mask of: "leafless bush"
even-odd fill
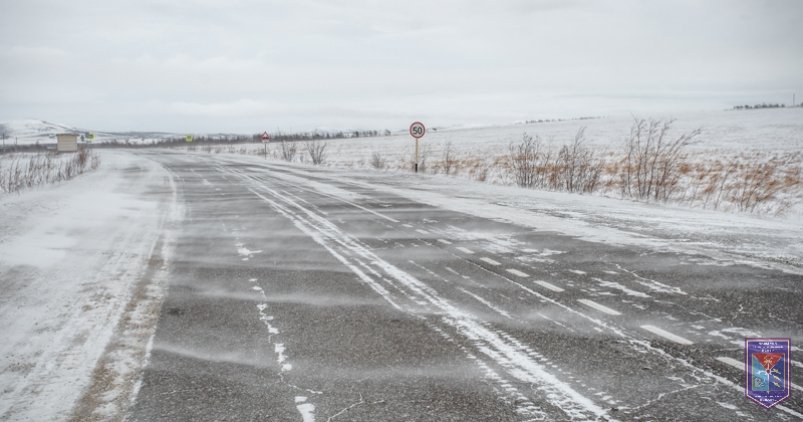
[[[13,193],[45,184],[65,181],[84,173],[88,166],[92,171],[100,166],[100,158],[93,151],[82,149],[68,157],[43,152],[35,154],[24,154],[5,158],[0,164],[0,191],[7,193]]]
[[[683,162],[680,166],[680,172],[687,180],[687,184],[691,185],[691,194],[688,200],[692,203],[699,198],[702,203],[702,208],[709,208],[718,209],[723,199],[723,195],[732,184],[729,181],[738,169],[738,161],[732,160],[724,165],[718,160],[710,165],[700,164],[696,166]],[[684,202],[686,194],[684,192],[679,199],[680,202]]]
[[[282,140],[280,143],[280,157],[284,160],[289,162],[293,160],[297,152],[297,146],[294,142],[290,142]]]
[[[736,206],[739,211],[750,212],[756,212],[761,207],[776,200],[779,194],[792,188],[797,187],[801,184],[801,168],[785,166],[782,160],[772,159],[765,162],[747,164],[739,166],[740,170],[733,183],[727,186],[729,199]]]
[[[672,125],[672,121],[637,119],[632,126],[630,135],[626,141],[625,148],[625,154],[620,167],[621,191],[624,196],[642,199],[668,200],[677,187],[680,176],[680,162],[682,158],[683,149],[700,133],[699,129],[690,132],[684,133],[673,139],[669,138],[668,133]]]
[[[795,153],[778,156],[748,155],[743,154],[725,159],[702,159],[698,157],[691,163],[689,158],[679,163],[679,173],[678,188],[668,200],[674,202],[714,209],[734,210],[742,212],[780,214],[788,208],[796,195],[801,197],[801,175],[800,156]]]
[[[546,189],[573,192],[594,192],[598,187],[606,163],[600,158],[596,157],[593,151],[584,145],[584,139],[585,128],[580,128],[577,133],[572,143],[563,145],[554,157],[551,150],[542,143],[539,137],[533,137],[525,133],[518,144],[511,144],[509,156],[509,168],[517,185],[522,187]]]
[[[484,182],[487,180],[490,168],[489,164],[485,162],[481,162],[474,166],[470,171],[470,175],[473,179],[477,181]]]
[[[526,133],[523,133],[522,138],[518,144],[511,144],[509,147],[510,151],[509,155],[511,169],[517,185],[521,187],[532,188],[536,187],[539,177],[539,165],[543,160],[541,141],[539,137],[534,138]]]
[[[385,168],[386,164],[384,159],[383,159],[381,154],[378,152],[373,152],[371,160],[371,164],[374,169],[381,169]]]
[[[90,153],[90,169],[92,170],[96,170],[99,168],[100,164],[100,157],[96,154],[92,153],[91,155]]]
[[[573,192],[593,192],[597,187],[604,165],[603,161],[596,158],[592,150],[583,146],[585,127],[581,127],[578,131],[572,144],[564,145],[560,150],[553,165],[547,167],[549,181],[551,189]]]
[[[445,175],[450,175],[452,171],[458,163],[458,159],[457,161],[452,150],[452,146],[451,142],[447,142],[444,149],[443,154],[441,165]]]
[[[427,164],[427,160],[429,153],[429,148],[426,146],[420,150],[419,160],[418,171],[421,172],[426,172],[427,168],[428,168]]]
[[[311,160],[314,165],[319,165],[323,163],[327,154],[325,152],[327,145],[325,142],[315,141],[309,141],[305,143],[305,148],[309,155]]]
[[[90,150],[86,148],[80,148],[76,153],[74,158],[80,168],[85,168],[89,161],[90,157]]]

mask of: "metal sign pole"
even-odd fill
[[[417,174],[418,171],[419,161],[419,140],[417,137],[415,140],[415,161],[414,170]]]
[[[260,138],[264,145],[264,159],[267,160],[268,150],[268,143],[270,139],[270,137],[266,130],[264,131]]]

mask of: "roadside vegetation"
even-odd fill
[[[51,152],[21,153],[0,154],[0,193],[4,194],[17,193],[24,190],[47,184],[63,182],[90,171],[98,168],[100,164],[100,159],[96,152],[89,149],[81,149],[77,152],[69,154],[58,154]]]
[[[784,155],[770,155],[760,154],[729,156],[703,156],[698,152],[689,152],[688,147],[701,135],[701,129],[680,133],[672,132],[672,121],[638,119],[633,123],[629,135],[618,149],[601,154],[583,146],[585,129],[581,127],[573,141],[560,147],[556,152],[543,144],[539,138],[524,134],[520,142],[512,143],[506,165],[516,184],[521,187],[566,192],[597,193],[642,201],[680,204],[708,209],[719,209],[761,214],[784,214],[795,201],[800,201],[803,178],[801,173],[803,160],[800,153],[788,153]]]

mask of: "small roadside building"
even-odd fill
[[[57,141],[57,152],[76,152],[78,149],[78,135],[71,133],[62,133],[56,135]]]

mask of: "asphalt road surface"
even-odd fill
[[[148,366],[129,420],[337,421],[705,420],[796,420],[803,417],[803,366],[794,354],[792,397],[769,411],[743,397],[742,341],[751,333],[790,337],[803,328],[803,281],[799,275],[744,265],[697,265],[695,256],[587,242],[546,230],[536,230],[428,206],[361,184],[332,179],[327,171],[228,157],[143,152],[172,172],[185,213],[169,266],[169,289],[162,308]]]

